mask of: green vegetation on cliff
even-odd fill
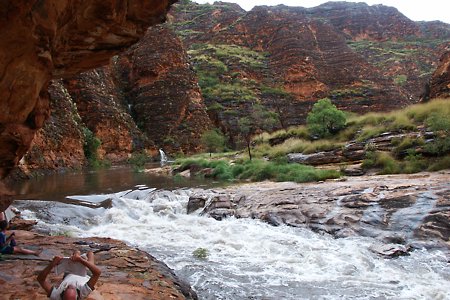
[[[381,173],[412,173],[427,170],[445,169],[450,167],[450,101],[437,99],[428,103],[410,106],[404,109],[387,113],[371,113],[359,116],[349,116],[346,127],[337,134],[318,140],[313,140],[313,135],[305,125],[264,135],[255,139],[256,145],[253,152],[256,157],[267,157],[271,159],[283,157],[289,153],[298,153],[309,154],[322,151],[339,151],[347,145],[358,143],[364,146],[366,157],[363,162],[363,168],[379,168]]]
[[[416,69],[419,71],[419,77],[430,76],[434,69],[434,60],[431,50],[435,50],[450,42],[449,40],[441,39],[435,39],[410,37],[403,40],[374,41],[368,40],[348,41],[348,46],[368,59],[370,63],[380,68],[389,75],[396,84],[400,85],[404,85],[407,79],[407,75],[399,72]],[[400,64],[404,64],[406,67],[399,67]]]
[[[251,71],[266,68],[267,64],[267,59],[263,53],[256,52],[244,47],[233,45],[194,44],[188,52],[199,78],[199,84],[206,99],[219,99],[219,101],[257,101],[256,95],[258,90],[253,81],[243,77],[239,70],[243,68]]]

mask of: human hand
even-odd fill
[[[81,262],[83,259],[84,261],[83,257],[80,256],[80,252],[78,251],[75,252],[75,254],[74,252],[70,258],[72,261],[77,262]]]
[[[54,256],[53,260],[52,261],[52,265],[55,266],[59,264],[63,258],[64,257],[58,256]]]

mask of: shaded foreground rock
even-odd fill
[[[87,299],[134,299],[197,299],[196,293],[185,283],[178,279],[166,265],[145,252],[127,246],[122,242],[106,238],[94,238],[80,239],[61,236],[46,236],[30,231],[15,230],[19,245],[26,248],[35,249],[42,248],[43,250],[40,257],[21,255],[3,255],[4,261],[0,261],[0,285],[2,286],[1,299],[47,299],[44,291],[39,286],[36,280],[37,275],[55,255],[69,256],[74,249],[79,249],[83,252],[90,250],[95,253],[96,262],[102,271],[102,275],[94,290]],[[60,282],[61,278],[55,276],[53,271],[49,278],[52,283]]]
[[[373,237],[388,244],[407,244],[413,247],[440,248],[450,249],[450,170],[437,173],[422,173],[410,175],[389,175],[350,177],[345,179],[315,183],[300,184],[289,182],[276,183],[272,182],[254,183],[213,190],[208,197],[212,201],[205,201],[203,213],[217,219],[229,216],[240,218],[257,218],[276,226],[284,224],[299,227],[305,226],[317,231],[329,233],[337,237],[344,237],[358,235]],[[191,195],[198,207],[199,199],[205,196]],[[387,255],[385,250],[381,249],[379,253]],[[392,255],[398,255],[397,251],[393,251]]]

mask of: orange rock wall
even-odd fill
[[[72,75],[107,63],[110,57],[134,43],[144,34],[148,26],[164,22],[168,7],[176,0],[131,0],[127,1],[115,0],[95,0],[91,1],[71,0],[32,0],[0,1],[0,27],[2,31],[0,42],[0,102],[0,178],[4,178],[17,164],[30,147],[36,130],[42,127],[49,116],[49,105],[47,89],[51,79]]]
[[[430,93],[429,98],[450,98],[450,51],[447,51],[441,58],[438,66],[432,77],[430,84]]]

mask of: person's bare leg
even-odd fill
[[[13,253],[16,254],[17,254],[34,255],[39,256],[41,252],[42,251],[35,251],[18,247],[14,247],[14,249]]]

